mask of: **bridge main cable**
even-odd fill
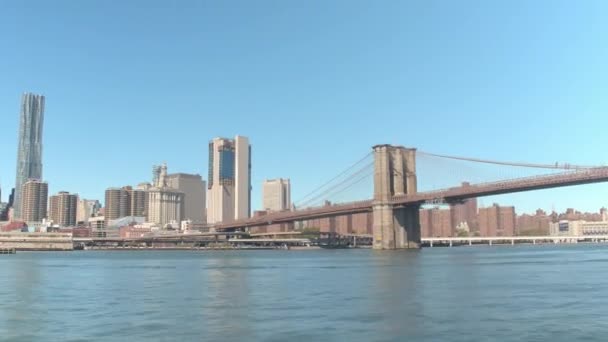
[[[418,151],[418,155],[423,155],[441,158],[456,160],[475,162],[482,163],[499,165],[512,166],[532,168],[549,169],[571,170],[590,169],[598,167],[596,166],[585,166],[570,164],[569,163],[563,164],[538,164],[534,163],[512,162],[507,162],[465,157],[453,156]]]

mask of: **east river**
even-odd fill
[[[0,341],[358,341],[608,341],[608,244],[565,245],[428,248],[418,251],[328,250],[302,251],[121,251],[19,252],[15,255],[0,255]]]

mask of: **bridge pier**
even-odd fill
[[[392,200],[394,195],[404,195],[415,194],[417,189],[417,182],[415,164],[415,149],[407,149],[402,147],[387,145],[378,145],[374,148],[374,193],[373,216],[373,249],[389,249],[420,248],[420,242],[419,205],[414,205],[402,207],[395,207]]]

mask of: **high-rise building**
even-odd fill
[[[8,213],[9,207],[8,209],[8,204],[3,202],[0,202],[0,221],[7,221],[8,219]]]
[[[178,228],[184,216],[185,207],[184,204],[184,193],[169,187],[168,182],[167,167],[165,163],[160,169],[157,176],[155,170],[154,180],[156,181],[153,187],[149,188],[147,192],[148,196],[148,208],[147,221],[160,225],[164,227],[168,224],[175,223],[176,227],[172,228]]]
[[[12,188],[8,200],[8,204],[9,208],[12,208],[14,206],[15,196],[15,188]]]
[[[208,203],[207,218],[208,223],[227,222],[250,217],[251,207],[251,148],[247,137],[236,136],[235,139],[215,138],[209,144],[209,154]]]
[[[21,104],[17,159],[14,207],[14,211],[13,216],[24,219],[21,205],[23,202],[21,199],[23,192],[22,186],[30,179],[42,179],[42,142],[45,100],[44,96],[26,93],[22,97]]]
[[[50,210],[49,218],[56,224],[62,227],[74,227],[76,224],[76,219],[78,199],[77,195],[62,191],[55,195],[49,197],[49,212]]]
[[[97,200],[79,199],[77,205],[76,223],[82,223],[86,224],[90,218],[96,215],[101,207],[101,203]]]
[[[251,148],[248,137],[236,136],[234,141],[236,153],[235,156],[235,218],[236,220],[248,218],[251,216]]]
[[[291,206],[291,194],[290,180],[281,178],[277,179],[265,180],[262,187],[263,197],[263,204],[264,210],[271,211],[278,211],[289,210]]]
[[[22,210],[21,219],[26,222],[40,222],[47,217],[48,184],[39,180],[30,179],[21,186],[22,190],[20,197],[21,201],[20,205]]]
[[[108,226],[109,222],[113,220],[127,216],[131,216],[130,207],[131,203],[129,187],[125,187],[121,188],[108,188],[105,192],[105,206],[104,213],[106,226]]]
[[[129,189],[130,195],[129,193],[130,201],[130,216],[143,217],[147,216],[148,204],[148,198],[147,191],[140,189]]]
[[[202,223],[206,222],[206,202],[205,183],[200,175],[194,174],[177,173],[167,175],[166,179],[168,187],[179,191],[184,194],[184,220],[189,220],[196,223]]]

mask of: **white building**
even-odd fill
[[[162,166],[158,179],[152,188],[148,189],[148,206],[147,221],[165,227],[173,222],[181,222],[184,215],[184,193],[168,187],[167,172],[167,167],[166,164]]]
[[[209,155],[208,202],[207,219],[208,223],[227,222],[250,217],[251,207],[251,148],[247,137],[236,136],[235,139],[215,138],[209,144]]]
[[[280,178],[278,179],[264,180],[262,187],[262,195],[263,209],[269,211],[278,211],[289,210],[291,206],[291,199],[290,192],[291,194],[290,180]]]
[[[95,216],[97,217],[92,217],[88,219],[89,227],[90,227],[94,230],[101,230],[105,229],[105,216]]]
[[[92,216],[97,214],[100,208],[101,210],[101,205],[99,201],[95,200],[79,199],[77,205],[77,210],[76,219],[77,223],[81,222],[86,224]]]
[[[581,220],[574,221],[562,220],[555,223],[550,223],[550,235],[555,236],[578,236],[601,235],[608,235],[608,221],[601,221],[589,222]]]

